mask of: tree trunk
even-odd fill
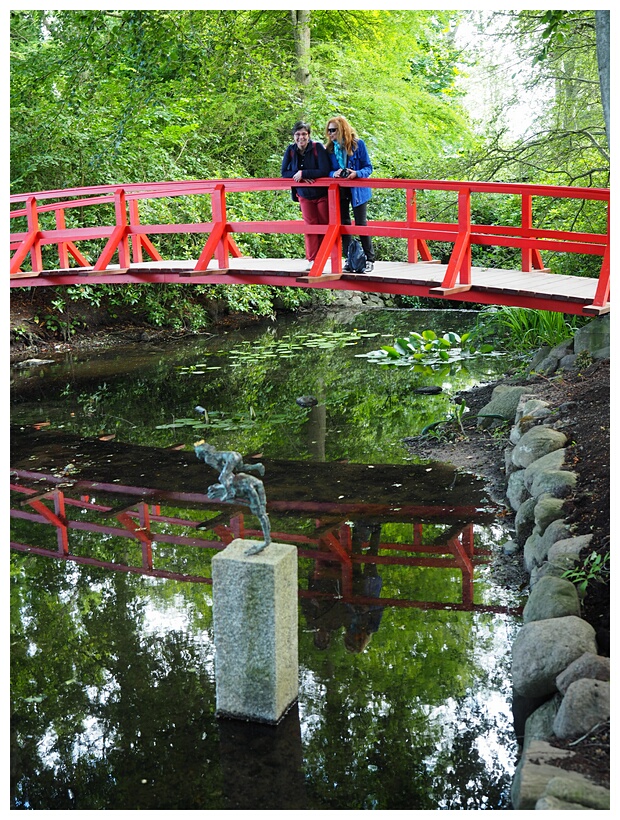
[[[308,84],[310,76],[310,10],[304,10],[298,11],[292,10],[291,13],[297,62],[296,79],[303,87]]]
[[[602,102],[608,145],[610,145],[610,45],[610,14],[609,10],[596,10],[595,15],[596,40],[598,68]]]

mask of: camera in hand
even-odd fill
[[[341,177],[344,178],[346,178],[350,176],[351,172],[351,170],[347,168],[341,170]]]

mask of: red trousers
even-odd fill
[[[300,195],[299,202],[304,223],[312,225],[319,224],[328,224],[329,219],[328,204],[328,200],[326,196],[319,199],[314,199],[302,198]],[[306,234],[305,239],[306,257],[309,261],[313,261],[317,254],[324,235],[325,234]]]

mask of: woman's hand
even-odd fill
[[[293,180],[296,182],[301,182],[302,180],[303,175],[301,170],[298,170],[293,176]]]

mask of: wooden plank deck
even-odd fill
[[[126,269],[112,264],[104,271],[95,272],[90,268],[77,267],[63,270],[46,270],[34,275],[16,274],[19,286],[54,284],[73,284],[86,278],[92,281],[125,283],[136,282],[239,284],[260,284],[276,286],[302,286],[431,297],[486,304],[508,304],[577,314],[596,315],[609,310],[609,301],[603,309],[589,309],[596,293],[598,279],[557,274],[541,271],[524,272],[517,270],[471,267],[471,288],[467,291],[446,296],[432,290],[440,287],[448,265],[432,262],[405,263],[401,262],[377,261],[371,274],[344,273],[337,279],[332,278],[330,262],[325,266],[324,277],[310,277],[304,259],[262,259],[247,257],[230,257],[228,269],[220,269],[216,261],[211,261],[206,272],[194,272],[196,260],[150,261],[132,264]]]

